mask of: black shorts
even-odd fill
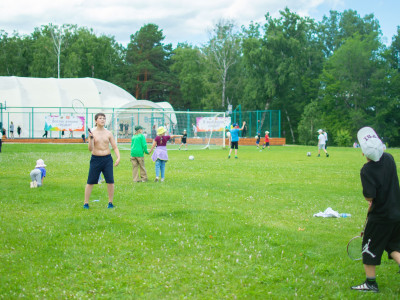
[[[394,251],[400,252],[400,222],[394,223],[384,223],[368,222],[363,236],[363,247],[362,249],[363,263],[367,265],[380,265],[382,255],[385,250],[388,254],[389,259],[391,259],[389,254]]]
[[[181,140],[182,144],[186,144],[186,139],[183,139]]]
[[[235,141],[231,141],[231,149],[238,149],[238,141],[233,142]]]
[[[87,184],[97,184],[99,180],[100,173],[103,173],[104,178],[106,182],[107,183],[112,184],[114,183],[113,170],[113,160],[111,154],[104,156],[98,156],[92,155],[90,162],[90,167],[88,177]]]

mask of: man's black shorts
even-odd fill
[[[100,173],[103,173],[104,178],[106,182],[107,183],[112,184],[114,183],[113,170],[113,160],[111,154],[104,156],[98,156],[92,155],[90,162],[90,167],[88,177],[87,184],[97,184],[99,180]]]
[[[368,222],[363,236],[363,247],[362,249],[363,263],[367,265],[381,265],[381,258],[384,251],[387,251],[390,260],[389,254],[394,251],[400,251],[400,222],[394,223],[382,223]]]
[[[231,149],[238,149],[238,141],[233,142],[235,141],[231,141]]]

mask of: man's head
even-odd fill
[[[105,120],[106,117],[104,113],[97,113],[95,116],[95,120],[96,122],[99,117],[104,117]]]
[[[383,149],[384,149],[382,141],[379,138],[375,131],[370,127],[363,127],[358,131],[357,136],[361,149],[363,153],[368,159],[376,162],[380,160],[380,159],[383,154]]]
[[[104,120],[105,122],[106,118],[106,117],[104,113],[98,113],[96,114],[94,120],[95,118],[96,127],[97,125],[98,118],[99,119]]]

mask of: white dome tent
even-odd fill
[[[93,126],[93,118],[94,114],[101,111],[106,114],[110,127],[112,122],[118,119],[121,113],[124,118],[129,114],[133,114],[136,108],[140,110],[156,111],[161,110],[173,111],[172,106],[168,102],[155,103],[150,101],[142,100],[138,101],[130,94],[121,88],[113,84],[103,80],[92,78],[62,78],[64,79],[48,78],[4,77],[0,76],[0,103],[5,104],[7,109],[2,111],[2,118],[3,126],[7,131],[12,120],[16,129],[18,125],[22,127],[22,137],[41,137],[44,131],[45,117],[50,114],[54,115],[75,114],[71,107],[73,99],[78,99],[82,101],[87,109],[86,115],[89,128]],[[53,137],[58,137],[62,134],[58,132],[52,132]]]

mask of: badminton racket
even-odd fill
[[[72,100],[72,107],[75,112],[79,115],[85,115],[86,111],[85,105],[84,104],[81,100],[77,99],[73,99],[75,100]],[[89,127],[88,128],[87,119],[86,121],[86,127],[89,133],[91,133],[91,131]],[[86,115],[85,118],[86,120]]]
[[[368,216],[367,215],[364,225],[363,231],[358,235],[354,237],[348,242],[347,247],[347,251],[349,258],[355,261],[361,260],[362,258],[362,245],[363,237],[366,225],[368,220]]]

